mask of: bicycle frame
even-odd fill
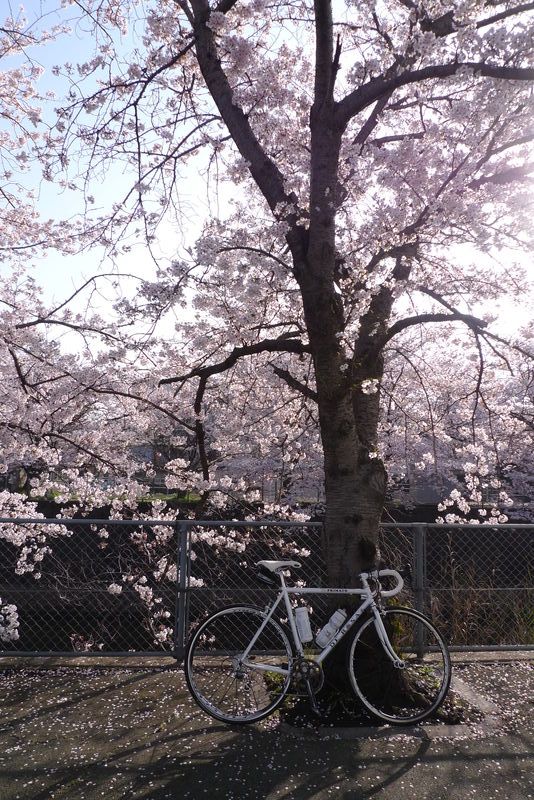
[[[336,645],[346,634],[367,609],[371,610],[378,635],[386,653],[395,666],[403,665],[391,645],[372,591],[369,585],[369,579],[390,576],[397,579],[397,584],[393,590],[381,590],[381,596],[387,597],[397,595],[403,588],[403,579],[396,570],[382,570],[375,573],[360,573],[362,588],[338,588],[292,587],[286,585],[283,573],[279,573],[281,588],[274,602],[266,611],[266,616],[241,657],[240,662],[256,670],[274,672],[286,675],[289,669],[272,665],[263,665],[257,661],[247,662],[247,656],[283,599],[297,656],[304,657],[304,649],[297,630],[293,609],[290,600],[291,596],[316,595],[336,595],[344,597],[359,596],[365,600],[345,622],[326,646],[310,658],[320,665]]]

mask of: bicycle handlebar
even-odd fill
[[[378,580],[383,577],[391,577],[395,578],[397,582],[393,589],[386,590],[381,589],[380,594],[384,597],[389,597],[397,595],[402,589],[404,585],[404,580],[398,571],[391,569],[380,569],[382,570],[361,573],[360,576],[363,580]]]

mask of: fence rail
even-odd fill
[[[326,569],[322,554],[323,527],[320,522],[205,520],[90,520],[0,518],[0,653],[16,655],[171,654],[181,659],[190,629],[220,606],[243,601],[265,604],[271,593],[255,580],[254,563],[263,558],[298,558],[304,569],[293,577],[321,587],[326,585]],[[455,650],[534,649],[534,525],[479,526],[390,523],[381,526],[380,541],[383,561],[406,574],[406,600],[431,616]],[[318,596],[312,618],[320,625],[327,610]]]

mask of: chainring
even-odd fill
[[[312,691],[316,694],[323,687],[324,681],[324,673],[320,664],[313,660],[301,657],[294,660],[293,679],[295,686],[298,691],[306,691],[306,681],[309,680]]]

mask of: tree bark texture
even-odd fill
[[[379,393],[364,395],[357,371],[348,367],[338,338],[332,333],[338,313],[334,302],[325,301],[326,291],[314,303],[303,291],[308,329],[315,369],[321,438],[324,456],[326,513],[325,520],[325,551],[329,583],[335,586],[349,586],[357,584],[356,577],[359,572],[376,565],[378,529],[384,503],[387,477],[382,461],[375,456],[379,406]],[[365,378],[381,379],[382,359],[378,354],[364,372]]]
[[[345,325],[343,305],[336,289],[336,265],[335,216],[339,199],[337,181],[342,130],[335,126],[332,106],[327,96],[313,107],[311,117],[311,144],[310,224],[307,254],[304,264],[295,263],[295,273],[301,289],[305,317],[315,371],[321,438],[324,455],[326,511],[325,522],[325,552],[329,584],[336,586],[356,585],[358,572],[376,565],[378,529],[385,498],[386,474],[383,464],[376,456],[377,432],[379,412],[379,393],[365,394],[362,390],[362,381],[372,379],[381,380],[383,372],[381,349],[374,344],[383,333],[388,311],[386,297],[380,309],[369,309],[369,319],[362,319],[363,345],[359,338],[352,358],[348,359],[342,341]]]

